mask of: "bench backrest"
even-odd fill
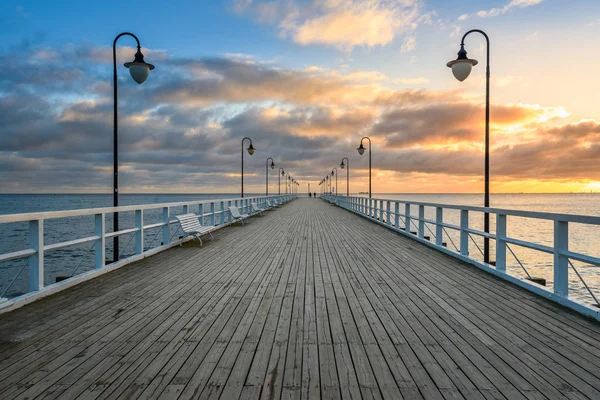
[[[203,228],[199,222],[198,216],[192,213],[189,214],[179,215],[175,217],[180,223],[183,231],[186,233],[193,233],[198,232]]]
[[[237,207],[235,206],[229,206],[228,208],[231,213],[232,217],[237,218],[241,218],[241,215]]]
[[[255,211],[259,211],[259,209],[256,203],[254,202],[252,202],[251,205],[253,210]]]

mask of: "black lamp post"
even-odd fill
[[[285,176],[285,174],[284,169],[280,167],[278,171],[278,194],[281,195],[280,184],[280,180],[281,176]]]
[[[461,41],[460,48],[457,59],[447,63],[448,67],[452,68],[453,75],[461,82],[465,80],[469,75],[473,66],[477,65],[479,61],[467,58],[467,53],[464,47],[464,39],[471,33],[476,32],[482,34],[485,38],[487,46],[486,69],[486,103],[485,126],[485,166],[484,207],[489,207],[490,188],[489,165],[490,152],[489,151],[489,121],[490,99],[490,43],[489,38],[486,33],[481,30],[474,29],[465,33]],[[489,264],[489,237],[484,237],[484,262]],[[489,234],[489,212],[484,213],[484,232]]]
[[[363,137],[361,140],[360,145],[357,149],[359,155],[363,155],[365,150],[363,146],[363,140],[366,139],[369,141],[369,197],[370,199],[372,197],[371,184],[371,141],[369,137]]]
[[[349,161],[347,157],[344,157],[340,165],[341,169],[344,169],[346,165],[347,167],[346,171],[347,173],[346,181],[347,183],[347,198],[349,195],[349,171],[350,167],[349,165]],[[346,160],[346,164],[344,164],[344,160]]]
[[[266,196],[268,196],[269,183],[268,182],[269,175],[268,171],[269,165],[268,161],[271,160],[271,164],[270,165],[271,169],[274,169],[275,167],[274,161],[270,156],[266,161]]]
[[[149,72],[155,68],[154,65],[145,62],[144,57],[141,51],[141,46],[139,40],[134,34],[127,32],[123,32],[116,36],[113,42],[113,71],[114,103],[114,123],[113,146],[113,152],[114,156],[113,161],[114,174],[113,179],[113,206],[118,208],[118,103],[117,98],[118,86],[116,62],[116,46],[118,39],[124,36],[131,36],[136,40],[137,46],[137,51],[134,56],[134,60],[123,65],[128,68],[131,76],[139,84],[143,83],[148,78]],[[113,262],[119,261],[119,236],[114,236],[113,241]],[[113,232],[118,232],[119,228],[118,211],[113,214]]]
[[[247,139],[250,143],[248,148],[247,149],[249,155],[253,155],[255,151],[255,149],[253,146],[252,141],[249,137],[244,137],[241,142],[241,196],[243,199],[244,195],[244,145],[244,141]]]
[[[338,181],[337,177],[338,173],[337,172],[337,168],[335,167],[332,169],[331,176],[334,176],[334,171],[335,169],[336,185],[336,191],[335,193],[337,196],[338,192]]]

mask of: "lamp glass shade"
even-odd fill
[[[477,60],[469,59],[458,59],[448,63],[447,66],[451,68],[452,72],[456,79],[462,82],[470,75],[473,66],[478,64]]]
[[[143,83],[149,76],[150,69],[149,64],[137,62],[130,63],[126,63],[127,68],[128,67],[131,77],[139,84]]]
[[[332,169],[331,176],[334,176],[334,172]]]
[[[272,170],[273,169],[275,168],[275,165],[273,161],[270,166]]]
[[[363,155],[365,150],[365,149],[362,144],[362,142],[359,147],[358,146],[357,150],[359,154],[359,155]]]
[[[249,155],[253,155],[255,151],[255,149],[251,143],[247,150],[249,154]]]
[[[340,164],[340,168],[343,169],[345,168],[345,164],[343,162]]]

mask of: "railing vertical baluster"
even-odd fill
[[[436,245],[441,246],[442,246],[443,240],[443,208],[441,207],[436,207]]]
[[[210,202],[210,224],[214,226],[216,221],[215,220],[215,202],[213,201],[214,202]]]
[[[95,214],[95,235],[99,237],[94,246],[95,256],[95,269],[99,269],[105,266],[105,218],[103,213],[99,214]]]
[[[163,245],[168,245],[170,242],[170,226],[169,222],[170,218],[170,212],[169,207],[163,207],[162,217],[162,221],[165,225],[162,227],[163,231]]]
[[[386,218],[387,225],[391,225],[390,210],[390,201],[387,201],[386,206],[387,217]]]
[[[373,218],[373,200],[370,198],[369,197],[368,204],[368,214],[370,218]]]
[[[381,199],[379,202],[379,218],[380,222],[384,223],[383,219],[384,215],[384,203]]]
[[[506,253],[507,247],[506,243],[507,227],[507,215],[497,214],[496,217],[496,269],[503,272],[506,272]]]
[[[232,220],[232,216],[230,212],[229,212],[227,216],[227,221],[229,224]],[[235,200],[234,203],[235,207],[238,207],[238,200]],[[232,205],[232,202],[229,200],[227,204],[228,204],[228,207]],[[242,213],[244,213],[243,210]]]
[[[425,224],[425,209],[423,205],[419,205],[419,216],[418,233],[418,237],[422,239],[424,239]]]
[[[199,203],[198,207],[199,211],[198,212],[200,220],[200,224],[203,225],[204,225],[204,216],[203,203]]]
[[[188,209],[189,209],[188,205],[183,205],[183,214],[188,214]]]
[[[29,291],[38,291],[44,288],[44,222],[43,218],[38,220],[33,220],[29,222],[29,244],[31,248],[37,252],[37,253],[29,257]]]
[[[567,256],[560,254],[560,252],[568,250],[568,221],[554,221],[554,293],[563,297],[568,297],[568,274],[569,260]]]
[[[395,204],[394,208],[395,214],[395,221],[394,226],[398,229],[399,229],[399,225],[400,217],[399,212],[400,214],[399,207],[399,202],[396,201]]]
[[[225,222],[225,218],[224,203],[223,201],[220,201],[220,225],[223,225]]]
[[[144,231],[143,214],[143,210],[135,210],[135,226],[138,230],[135,234],[135,251],[138,255],[143,253],[144,249]]]
[[[404,229],[406,233],[410,233],[411,210],[410,203],[405,203],[405,225]]]
[[[469,214],[468,210],[461,210],[460,213],[460,254],[464,256],[468,256],[469,254],[468,245],[469,247],[469,233],[466,231],[469,227]],[[497,240],[497,247],[499,243]],[[499,217],[499,215],[496,216]]]

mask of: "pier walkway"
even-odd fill
[[[0,399],[27,398],[266,398],[345,398],[422,398],[441,399],[600,398],[600,325],[551,302],[322,200],[302,198],[250,220],[246,226],[229,226],[214,233],[214,241],[207,240],[204,247],[176,247],[104,275],[14,311],[0,315]]]

